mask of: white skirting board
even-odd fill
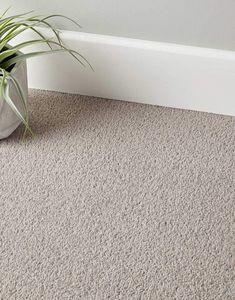
[[[50,90],[123,100],[170,107],[202,111],[228,115],[235,115],[235,52],[229,51],[196,47],[149,41],[68,31],[62,31],[61,36],[67,45],[83,54],[93,66],[94,72],[88,67],[83,69],[73,58],[66,54],[55,54],[29,60],[28,66],[29,76],[29,87]]]

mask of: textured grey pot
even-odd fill
[[[0,97],[0,139],[3,139],[9,136],[21,123],[21,121],[10,107],[5,101],[5,100]],[[17,63],[12,70],[11,73],[18,81],[20,84],[27,99],[28,94],[27,71],[26,61],[22,61],[22,62]],[[11,98],[16,106],[23,115],[24,111],[22,103],[19,98],[17,91],[12,82],[11,82],[9,86],[9,93]]]

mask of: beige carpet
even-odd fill
[[[235,118],[224,116],[116,101],[53,93],[31,91],[30,99],[32,114],[32,125],[37,134],[36,138],[23,144],[18,143],[19,131],[8,139],[0,142],[0,299],[49,299],[94,299],[98,300],[109,299],[187,299],[223,300],[232,299],[233,263],[233,234],[232,229],[234,207],[233,168]]]

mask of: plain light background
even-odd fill
[[[73,18],[79,22],[83,27],[82,31],[95,33],[165,42],[169,42],[189,45],[231,50],[235,50],[235,0],[141,0],[54,0],[1,0],[1,11],[11,5],[12,7],[12,12],[21,12],[33,9],[37,12],[45,14],[61,13]],[[56,26],[62,29],[75,30],[79,30],[67,21],[58,20]]]

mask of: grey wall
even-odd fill
[[[14,6],[12,11],[23,11],[33,9],[42,13],[63,13],[79,21],[83,26],[83,31],[88,32],[137,38],[151,40],[171,42],[200,46],[235,50],[235,0],[49,0],[1,0],[1,10],[10,5]],[[74,26],[65,21],[59,20],[56,25],[62,29],[77,30]]]

